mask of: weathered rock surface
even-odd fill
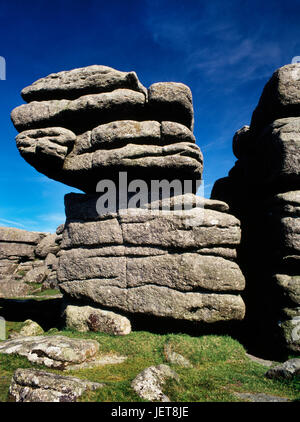
[[[107,66],[95,65],[76,69],[68,71],[63,71],[55,74],[51,74],[38,80],[31,85],[23,89],[21,93],[24,100],[28,102],[55,99],[74,99],[80,96],[85,95],[112,91],[116,89],[125,88],[144,93],[146,96],[147,90],[140,83],[135,72],[121,72]]]
[[[26,320],[24,323],[24,324],[19,333],[21,337],[22,336],[36,336],[43,335],[44,333],[44,331],[40,325],[34,321],[30,320]]]
[[[94,217],[93,205],[98,199],[90,195],[90,204],[84,195],[71,194],[66,196],[66,208],[67,220],[63,234],[62,245],[59,260],[58,276],[60,289],[71,299],[89,299],[101,306],[116,308],[132,313],[136,312],[196,321],[214,322],[219,320],[242,319],[245,311],[243,302],[239,294],[245,287],[244,276],[235,261],[234,251],[240,240],[240,232],[239,221],[232,215],[198,206],[187,211],[162,211],[153,212],[141,209],[119,210],[114,214]],[[208,206],[215,207],[222,204],[208,202]],[[80,221],[81,215],[86,219]]]
[[[69,376],[65,376],[34,369],[17,369],[14,374],[12,380],[9,390],[10,397],[16,402],[75,402],[86,390],[95,390],[104,386],[103,384],[92,382]]]
[[[300,266],[300,193],[299,189],[300,173],[300,64],[293,64],[282,67],[275,72],[265,87],[258,104],[253,114],[250,127],[245,126],[236,133],[233,139],[233,150],[238,159],[234,167],[229,171],[228,176],[216,182],[212,192],[212,198],[227,202],[232,213],[240,219],[243,230],[239,257],[241,266],[246,277],[246,292],[244,298],[247,303],[247,327],[261,337],[255,341],[269,347],[274,347],[299,352],[300,348],[300,332],[299,328],[300,308],[299,282]]]
[[[194,117],[191,91],[187,86],[181,83],[167,82],[160,82],[151,85],[148,92],[149,100],[150,114],[161,115],[163,116],[163,120],[174,120],[185,125],[193,131]]]
[[[290,379],[294,377],[299,377],[300,379],[300,359],[298,358],[294,358],[296,359],[291,359],[285,362],[284,363],[271,368],[265,374],[267,378],[278,379]]]
[[[0,353],[11,354],[17,354],[21,356],[25,356],[30,362],[44,365],[48,367],[62,370],[66,369],[69,365],[82,363],[94,357],[99,349],[99,342],[92,340],[74,339],[62,336],[30,336],[28,337],[19,337],[1,342],[0,347]]]
[[[72,329],[82,332],[93,331],[98,332],[102,332],[113,335],[128,335],[131,331],[131,325],[129,320],[125,317],[109,311],[106,311],[88,306],[76,306],[68,305],[65,311],[66,323],[66,327]]]
[[[277,119],[287,117],[296,117],[300,115],[300,68],[299,64],[289,64],[276,70],[266,85],[264,89],[258,104],[253,114],[251,124],[251,129],[258,131],[268,124]]]
[[[143,371],[133,380],[131,385],[135,392],[142,398],[151,401],[168,402],[171,400],[163,393],[162,389],[167,379],[174,379],[179,380],[178,375],[167,365],[162,364],[157,366],[152,366],[148,368]]]
[[[23,98],[30,102],[14,109],[11,114],[13,124],[20,133],[16,138],[17,146],[23,158],[40,172],[53,179],[82,190],[85,194],[70,194],[65,196],[66,222],[55,235],[48,236],[40,242],[35,251],[36,256],[46,261],[47,271],[51,272],[45,282],[55,273],[59,281],[59,287],[67,300],[85,299],[87,303],[111,310],[210,323],[244,319],[245,307],[240,295],[245,287],[244,277],[236,262],[237,254],[236,249],[240,242],[240,221],[228,213],[228,205],[223,202],[201,198],[195,195],[202,177],[203,157],[193,134],[194,116],[192,94],[188,86],[175,82],[160,82],[152,84],[147,90],[142,86],[134,72],[122,72],[102,66],[90,66],[47,76],[37,81],[22,91]],[[93,329],[106,330],[119,331],[107,314],[95,318]],[[102,184],[103,179],[109,179],[119,191],[115,199],[115,207],[111,207]],[[88,329],[84,310],[81,320],[77,319],[78,329]],[[122,325],[120,333],[127,333],[129,325]],[[123,200],[124,189],[129,191],[128,199]],[[102,329],[102,317],[106,321]]]
[[[173,351],[171,346],[168,344],[167,343],[164,347],[164,354],[166,358],[166,360],[172,364],[173,364],[188,368],[188,367],[192,367],[192,365],[190,361],[185,357],[182,355],[178,353]]]
[[[0,297],[4,298],[15,297],[23,297],[37,290],[36,284],[40,284],[40,289],[53,288],[57,288],[57,281],[56,272],[58,261],[57,255],[60,249],[61,237],[60,235],[46,233],[34,232],[12,228],[4,227],[0,227]]]
[[[210,323],[221,321],[239,320],[243,319],[245,312],[245,306],[241,297],[235,294],[217,293],[207,293],[189,292],[185,293],[166,287],[148,285],[129,289],[125,288],[115,287],[110,280],[93,279],[91,280],[85,280],[61,283],[60,287],[67,297],[86,300],[91,300],[97,304],[111,308],[117,308],[126,312],[147,314],[156,316],[193,321],[199,321]]]

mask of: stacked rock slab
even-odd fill
[[[226,201],[230,206],[232,212],[241,220],[242,228],[241,263],[247,282],[245,297],[248,312],[246,318],[254,328],[257,338],[260,331],[262,344],[269,343],[272,348],[275,344],[296,352],[300,352],[300,200],[300,64],[291,64],[278,69],[273,75],[265,87],[252,117],[251,125],[238,130],[233,139],[233,150],[238,160],[228,176],[216,182],[212,192],[212,198]]]
[[[30,285],[42,284],[44,288],[53,288],[57,287],[57,281],[56,272],[58,261],[57,254],[60,248],[61,235],[46,233],[28,231],[14,228],[4,227],[0,227],[0,298],[6,297],[14,297],[26,295],[31,291]]]
[[[49,177],[80,189],[85,193],[65,195],[66,222],[63,233],[57,273],[60,287],[67,299],[85,301],[98,306],[127,313],[142,314],[208,323],[243,319],[245,310],[240,294],[244,287],[244,278],[236,262],[236,248],[240,241],[240,224],[238,219],[227,213],[228,205],[220,201],[205,200],[194,195],[197,181],[201,179],[203,159],[193,133],[193,108],[191,91],[185,84],[170,82],[152,84],[148,90],[142,86],[134,72],[120,72],[104,66],[92,66],[58,73],[39,80],[22,91],[23,98],[30,102],[13,110],[12,119],[20,133],[16,139],[20,154],[34,167]],[[137,208],[133,203],[138,190],[134,189],[124,203],[120,186],[126,177],[130,187],[135,187],[136,178],[142,181],[144,189],[150,188],[152,179],[172,183],[190,181],[188,192],[169,192],[154,198],[150,194],[140,195]],[[98,182],[105,179],[114,182],[117,194],[115,209],[98,207],[102,197],[96,190]]]

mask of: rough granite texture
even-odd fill
[[[202,177],[203,156],[193,134],[194,116],[192,94],[188,86],[178,82],[158,82],[145,89],[134,72],[122,72],[103,66],[95,65],[49,75],[40,79],[22,90],[22,96],[28,103],[15,108],[11,114],[13,124],[20,133],[16,138],[16,144],[22,157],[40,172],[53,179],[82,190],[85,194],[69,194],[65,196],[66,223],[59,233],[61,237],[60,251],[53,247],[52,238],[42,241],[35,252],[42,258],[47,257],[48,263],[55,252],[59,260],[56,269],[59,286],[67,301],[77,300],[110,310],[210,323],[244,319],[245,306],[240,294],[245,288],[244,276],[236,262],[238,246],[240,242],[240,221],[228,213],[228,205],[224,202],[204,199],[194,195]],[[126,179],[131,184],[141,178],[145,189],[151,189],[153,180],[169,184],[169,190],[152,197],[153,189],[137,199],[132,190],[127,202],[122,202],[122,192],[118,197],[115,209],[99,209],[99,203],[105,204],[105,194],[101,196],[101,180],[108,179],[119,188]],[[85,323],[80,323],[81,329],[86,329]]]
[[[246,279],[246,290],[243,297],[247,305],[247,315],[248,329],[255,331],[258,341],[263,345],[300,353],[300,292],[299,288],[300,260],[300,98],[300,64],[291,64],[276,70],[264,89],[258,104],[253,114],[250,127],[245,126],[235,133],[233,140],[233,150],[238,160],[225,178],[220,179],[215,183],[211,198],[229,203],[230,212],[240,219],[243,228],[240,252],[240,264]]]

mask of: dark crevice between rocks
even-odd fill
[[[7,321],[12,321],[16,322],[23,321],[30,319],[36,322],[46,331],[52,328],[62,329],[64,325],[62,317],[63,305],[63,299],[57,299],[40,300],[28,299],[0,299],[0,315]]]

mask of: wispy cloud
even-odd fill
[[[9,220],[4,218],[0,218],[0,224],[6,226],[12,226],[10,225],[17,226],[23,228],[25,228],[24,224],[21,223],[17,221],[13,220]]]
[[[200,77],[214,81],[214,88],[218,90],[221,83],[224,89],[228,88],[230,83],[230,89],[234,89],[240,84],[250,80],[261,79],[270,76],[276,67],[284,64],[288,51],[292,51],[298,40],[285,37],[285,33],[282,29],[282,17],[278,8],[274,4],[274,9],[268,17],[268,26],[264,15],[260,15],[260,10],[248,2],[233,1],[223,2],[217,0],[213,2],[202,2],[195,7],[180,7],[177,1],[172,10],[164,9],[159,2],[154,1],[148,2],[147,24],[155,42],[167,48],[171,48],[178,51],[178,59],[184,62],[187,73],[198,73]],[[245,20],[246,13],[249,19]],[[290,62],[290,56],[286,63]],[[154,14],[154,3],[156,12]]]

